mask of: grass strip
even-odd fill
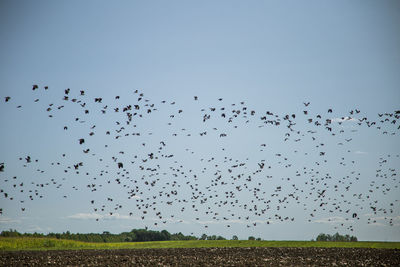
[[[309,247],[315,247],[328,248],[332,247],[345,248],[371,248],[394,249],[400,249],[400,242],[367,242],[363,241],[355,242],[330,242],[308,241],[264,241],[242,240],[199,240],[177,241],[162,241],[140,242],[105,243],[93,243],[77,241],[48,238],[2,237],[0,240],[0,251],[27,250],[71,250],[94,249],[137,249],[160,248],[198,248],[221,247]]]

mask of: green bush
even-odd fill
[[[56,244],[54,240],[46,240],[43,242],[43,246],[47,248],[51,248],[56,246]]]

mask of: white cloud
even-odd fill
[[[103,216],[103,219],[109,219],[113,220],[113,219],[117,220],[124,219],[122,220],[131,219],[138,219],[136,218],[131,217],[133,216],[126,215],[122,215],[118,213],[114,213],[111,215],[107,215]]]
[[[21,223],[21,220],[14,219],[7,217],[0,217],[0,224],[16,223]]]
[[[385,223],[377,222],[372,222],[368,225],[377,226],[388,226],[384,224]]]
[[[142,218],[135,216],[125,215],[117,213],[113,213],[112,215],[108,214],[102,215],[104,214],[92,213],[77,213],[66,217],[70,219],[85,220],[91,220],[95,219],[110,220],[139,220]],[[153,220],[155,221],[159,219],[155,218],[145,218],[148,220]]]
[[[373,217],[375,215],[371,213],[367,213],[369,214],[364,214],[364,216],[369,217],[370,223],[368,224],[375,226],[387,226],[389,225],[389,221],[391,220],[393,224],[393,226],[400,226],[400,216],[389,216],[383,217],[385,216]]]
[[[82,220],[89,219],[98,219],[103,218],[103,215],[98,214],[94,213],[78,213],[73,215],[67,216],[67,218],[76,219],[84,219]]]
[[[348,223],[355,222],[352,220],[347,220],[343,217],[338,216],[334,216],[332,217],[328,217],[315,220],[313,221],[316,223],[333,224],[331,225],[343,223]]]
[[[147,217],[143,220],[140,218],[142,217],[135,216],[125,215],[117,213],[113,213],[112,215],[108,214],[88,213],[78,213],[71,215],[66,217],[66,218],[79,220],[91,220],[95,219],[104,220],[142,220],[142,221],[146,222],[151,221],[157,222],[162,221],[166,221],[172,223],[188,223],[190,222],[180,219],[173,219],[167,218],[163,220],[158,219],[160,218],[154,217]],[[211,222],[203,222],[206,223],[213,223],[213,221],[209,221]]]
[[[248,220],[230,219],[232,220],[228,220],[212,221],[213,220],[205,221],[196,221],[197,223],[204,224],[242,224],[251,224],[255,223],[260,224],[267,224],[267,222],[271,223],[275,223],[271,220],[266,221],[264,220],[251,220],[253,221]]]
[[[374,215],[373,213],[365,213],[367,214],[363,214],[363,216],[370,217]]]
[[[52,228],[50,227],[43,228],[37,225],[32,225],[27,228],[27,232],[33,233],[36,232],[42,233],[51,232],[52,230]]]
[[[214,224],[221,223],[221,222],[209,220],[210,221],[197,221],[197,223],[202,224]]]
[[[78,213],[68,216],[67,217],[67,218],[76,219],[86,220],[87,219],[138,219],[131,216],[127,215],[122,215],[118,213],[114,213],[111,215],[105,215],[94,213]]]
[[[362,151],[356,151],[353,153],[358,154],[368,154],[368,152]]]
[[[182,219],[173,219],[175,220],[171,219],[168,219],[164,220],[172,223],[177,223],[190,224],[190,222]]]
[[[357,122],[358,120],[358,119],[350,117],[344,117],[340,118],[332,118],[331,121],[334,122]]]
[[[396,216],[384,216],[372,217],[376,214],[372,213],[367,213],[362,216],[371,217],[370,219],[379,220],[388,220],[392,219],[394,221],[400,221],[400,215]]]

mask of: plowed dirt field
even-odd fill
[[[53,251],[16,251],[0,252],[0,266],[6,266],[118,266],[346,266],[400,266],[400,250],[396,249],[338,248],[178,248],[180,249],[137,249],[115,250],[75,250]]]

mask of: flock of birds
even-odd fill
[[[325,215],[330,218],[341,217],[346,220],[336,225],[354,231],[352,222],[362,219],[361,214],[373,214],[377,217],[381,216],[387,225],[392,225],[399,194],[397,170],[392,164],[400,159],[398,154],[381,156],[377,164],[376,174],[366,174],[373,178],[366,187],[362,186],[366,179],[359,169],[351,145],[357,137],[358,130],[371,131],[396,139],[400,128],[400,110],[378,114],[376,118],[367,118],[360,109],[354,109],[345,115],[334,117],[334,108],[330,107],[320,114],[311,112],[311,102],[304,102],[299,113],[277,114],[271,111],[261,111],[248,107],[244,101],[228,104],[222,98],[216,99],[213,106],[204,107],[200,97],[194,95],[187,107],[174,101],[150,101],[140,90],[132,90],[130,99],[124,101],[118,94],[111,99],[100,97],[91,97],[83,90],[74,91],[66,88],[57,103],[49,103],[41,107],[49,119],[55,120],[57,127],[63,131],[59,138],[73,142],[58,146],[61,151],[56,155],[52,155],[53,162],[43,162],[34,156],[34,150],[14,159],[34,175],[20,177],[11,173],[16,171],[8,161],[0,163],[0,197],[2,205],[7,201],[18,201],[22,212],[26,210],[25,203],[46,197],[47,190],[65,190],[60,196],[67,199],[73,190],[87,192],[87,200],[92,212],[105,215],[93,218],[98,221],[121,211],[143,220],[150,217],[154,226],[175,222],[182,222],[183,213],[196,214],[192,221],[200,223],[206,228],[214,222],[222,222],[228,227],[239,222],[249,228],[262,224],[297,221],[292,210],[301,208],[308,222],[313,222]],[[260,135],[251,136],[253,132],[264,134],[272,133],[279,136],[279,140],[256,143]],[[48,86],[33,85],[32,90],[38,94],[32,101],[40,105],[40,95],[51,90]],[[15,108],[13,97],[5,96],[3,103],[8,108]],[[133,201],[134,205],[125,206],[123,199]],[[366,223],[378,223],[371,216]],[[23,105],[16,104],[17,110],[23,110]],[[7,212],[1,206],[0,215]]]

